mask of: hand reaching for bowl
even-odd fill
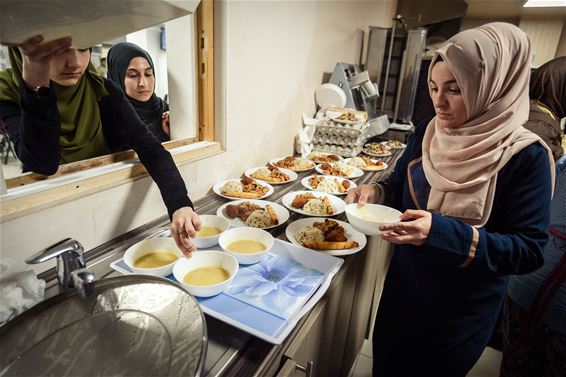
[[[430,212],[422,210],[406,210],[400,217],[401,222],[382,224],[379,228],[381,232],[381,237],[385,240],[395,244],[411,244],[419,246],[424,244],[427,240],[430,233],[432,222],[432,215]]]
[[[194,237],[197,231],[200,230],[201,225],[201,221],[198,215],[189,207],[183,207],[176,210],[173,214],[170,229],[172,238],[174,239],[178,247],[187,258],[191,257],[193,251],[196,251],[196,246],[192,241],[190,237]]]
[[[367,203],[376,203],[380,199],[381,191],[377,185],[373,184],[365,184],[349,190],[348,191],[346,199],[346,203],[357,203],[361,206]]]

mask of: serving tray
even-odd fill
[[[250,334],[274,344],[280,344],[293,329],[301,318],[314,307],[328,289],[332,279],[339,270],[343,262],[342,259],[276,239],[272,248],[268,254],[269,260],[278,261],[299,271],[317,270],[308,276],[317,280],[306,295],[294,302],[287,304],[285,312],[278,312],[275,307],[271,310],[266,310],[266,303],[256,302],[244,299],[240,296],[224,292],[216,296],[205,298],[196,297],[204,313],[229,324]],[[250,282],[250,275],[257,275],[262,267],[257,264],[246,266],[242,265],[232,284],[232,287],[239,285],[241,287],[249,283],[251,289],[258,289],[258,281]],[[115,270],[124,274],[131,274],[132,272],[120,258],[109,266]],[[286,290],[293,287],[293,283],[286,281],[273,281],[273,274],[269,274],[270,284],[278,284],[277,289]],[[176,281],[173,276],[169,274],[168,279]]]

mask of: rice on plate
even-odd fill
[[[221,189],[222,192],[243,192],[244,188],[242,183],[238,181],[229,181],[224,184]]]
[[[359,157],[354,157],[349,160],[348,164],[355,167],[361,168],[366,167],[366,163],[363,158]]]
[[[323,201],[319,199],[313,199],[311,200],[310,200],[304,205],[303,210],[308,213],[314,215],[320,216],[322,215],[323,216],[327,214],[327,208]]]
[[[325,239],[324,234],[321,230],[311,225],[310,225],[303,228],[294,234],[295,239],[302,244],[308,244],[313,243],[324,242]]]
[[[343,173],[347,176],[348,176],[352,173],[352,169],[346,164],[341,162],[334,163],[334,168],[337,169]]]
[[[336,183],[331,179],[326,178],[321,182],[320,182],[316,188],[317,191],[320,191],[330,193],[339,193],[340,191]]]
[[[272,221],[267,211],[263,209],[259,209],[252,212],[248,217],[244,223],[248,226],[258,228],[264,228],[270,226]]]

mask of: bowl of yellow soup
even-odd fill
[[[198,248],[209,248],[218,244],[218,239],[221,233],[227,230],[231,226],[228,220],[222,217],[214,215],[200,215],[201,227],[193,239],[193,241]]]
[[[251,264],[259,262],[273,246],[274,242],[273,236],[268,232],[262,229],[247,227],[229,229],[219,237],[219,244],[224,251],[234,256],[240,264]]]
[[[207,250],[197,251],[193,253],[191,258],[181,258],[175,264],[173,268],[173,274],[176,280],[192,294],[201,297],[208,297],[216,295],[227,289],[234,277],[238,273],[239,265],[237,259],[231,255],[218,250]]]
[[[381,233],[378,227],[382,224],[396,222],[400,221],[401,212],[393,208],[377,204],[366,204],[362,206],[359,206],[355,203],[346,205],[345,210],[349,223],[358,231],[366,235],[380,235]]]
[[[182,257],[182,253],[178,248],[175,242],[172,238],[164,237],[160,237],[143,240],[127,249],[122,259],[134,273],[165,277],[172,273],[173,266],[178,259]]]

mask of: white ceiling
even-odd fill
[[[524,16],[559,17],[561,16],[566,18],[566,8],[523,8],[524,0],[465,0],[468,4],[468,9],[465,17],[474,18],[514,18]]]

